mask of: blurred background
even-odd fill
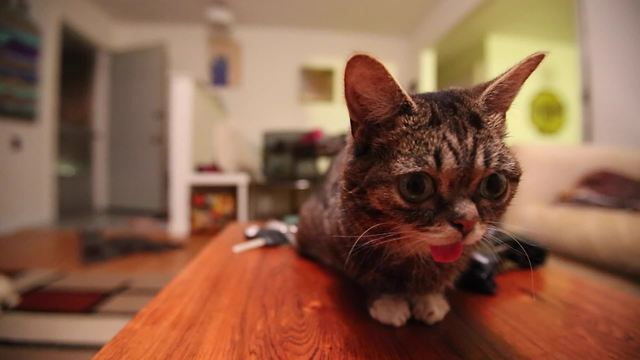
[[[5,334],[0,320],[0,337],[14,342],[65,343],[99,347],[216,233],[229,222],[278,218],[293,222],[299,207],[319,180],[350,129],[341,82],[345,63],[351,54],[362,51],[380,59],[406,89],[419,93],[490,80],[532,52],[549,51],[549,55],[524,86],[508,114],[509,141],[522,160],[526,172],[519,193],[502,226],[533,239],[557,253],[634,279],[640,276],[639,196],[640,162],[640,71],[640,2],[633,0],[458,0],[358,0],[354,1],[244,0],[213,1],[207,0],[0,0],[0,269],[19,284],[23,310],[121,314],[121,321],[102,326],[105,331],[88,340],[79,335],[57,338],[45,333]],[[51,293],[27,296],[45,284]],[[104,294],[125,294],[113,300]],[[67,309],[69,302],[82,306]]]

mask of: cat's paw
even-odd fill
[[[442,320],[449,311],[450,307],[443,294],[439,293],[432,293],[434,294],[429,294],[418,296],[412,299],[413,306],[412,309],[413,316],[417,319],[427,324],[432,325]]]
[[[410,317],[411,315],[409,304],[406,299],[397,296],[387,295],[383,295],[374,301],[373,301],[369,308],[369,313],[371,317],[384,324],[399,327],[404,325]]]

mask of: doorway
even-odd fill
[[[167,171],[166,156],[167,151],[165,110],[166,102],[166,65],[164,47],[158,46],[115,53],[111,56],[110,80],[109,165],[109,193],[110,209],[114,212],[138,213],[162,216],[166,214]]]
[[[58,219],[65,220],[73,217],[84,216],[93,212],[92,180],[92,142],[93,138],[92,123],[92,104],[94,70],[95,66],[96,49],[91,43],[69,27],[64,26],[61,35],[60,79],[59,86],[57,172]]]

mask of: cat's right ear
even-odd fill
[[[416,111],[416,105],[388,71],[378,60],[366,55],[355,55],[347,62],[344,81],[346,101],[351,121],[351,129],[353,136],[357,137],[363,127],[372,124],[392,119],[402,113],[410,113]]]

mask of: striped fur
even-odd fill
[[[381,294],[419,295],[443,291],[464,267],[469,248],[484,235],[488,223],[499,220],[516,191],[521,174],[518,162],[504,142],[506,132],[504,107],[495,108],[486,104],[504,105],[504,101],[511,101],[526,78],[542,59],[530,62],[526,60],[495,80],[470,89],[455,89],[409,96],[404,93],[382,66],[373,59],[356,59],[365,70],[354,73],[364,77],[363,84],[351,84],[349,64],[347,70],[346,92],[352,123],[352,134],[343,150],[334,161],[323,187],[305,203],[301,211],[298,241],[300,252],[342,272],[358,283],[374,298]],[[420,204],[412,204],[402,199],[397,189],[399,176],[413,172],[425,172],[435,180],[436,194]],[[431,258],[428,245],[444,245],[454,241],[465,241],[468,245],[462,258],[455,263],[436,263]],[[478,188],[482,179],[493,173],[502,173],[508,180],[508,188],[505,195],[496,200],[488,200],[479,195]],[[480,220],[468,242],[451,224],[452,219],[476,215]],[[370,114],[384,114],[380,119]],[[375,72],[370,81],[365,77]],[[387,93],[378,96],[377,91]]]

